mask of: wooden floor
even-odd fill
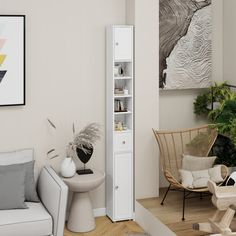
[[[71,232],[66,229],[65,228],[64,236],[123,236],[127,233],[134,232],[143,232],[142,228],[135,222],[133,221],[125,221],[116,223],[112,223],[107,217],[99,217],[97,218],[96,219],[96,228],[95,230],[88,233],[75,233]]]
[[[182,217],[182,193],[172,191],[168,193],[164,206],[160,205],[163,196],[166,189],[160,189],[160,198],[152,198],[148,199],[138,200],[138,202],[155,215],[158,219],[179,236],[194,236],[207,235],[206,233],[198,231],[192,230],[192,224],[194,223],[207,222],[207,219],[213,215],[215,208],[212,203],[210,196],[205,197],[201,200],[200,198],[186,199],[185,219],[184,223],[181,219]]]

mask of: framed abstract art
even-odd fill
[[[25,105],[25,15],[0,15],[0,106],[14,106]]]
[[[168,90],[177,89],[205,88],[212,85],[212,19],[211,0],[189,0],[185,1],[181,0],[160,0],[159,3],[159,70],[159,88]]]

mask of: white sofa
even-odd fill
[[[63,236],[68,192],[68,188],[65,184],[52,168],[48,166],[44,166],[38,178],[37,189],[38,195],[40,199],[41,203],[26,202],[28,209],[0,210],[0,235],[3,236],[50,236],[48,235],[57,236]],[[0,153],[0,165],[7,165],[27,162],[33,160],[33,150],[28,149],[27,151],[23,150],[23,154],[18,152],[20,151],[12,152],[9,157],[8,152],[5,156]]]

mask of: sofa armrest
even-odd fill
[[[68,189],[67,185],[66,185],[51,167],[47,166],[45,166],[42,170],[38,180],[38,194],[43,204],[53,219],[53,235],[56,236],[63,236],[64,234],[64,230],[66,210],[67,203]]]

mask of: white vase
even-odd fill
[[[67,178],[72,177],[75,175],[76,171],[76,167],[74,162],[71,157],[68,157],[64,159],[61,164],[60,172],[62,176]]]

